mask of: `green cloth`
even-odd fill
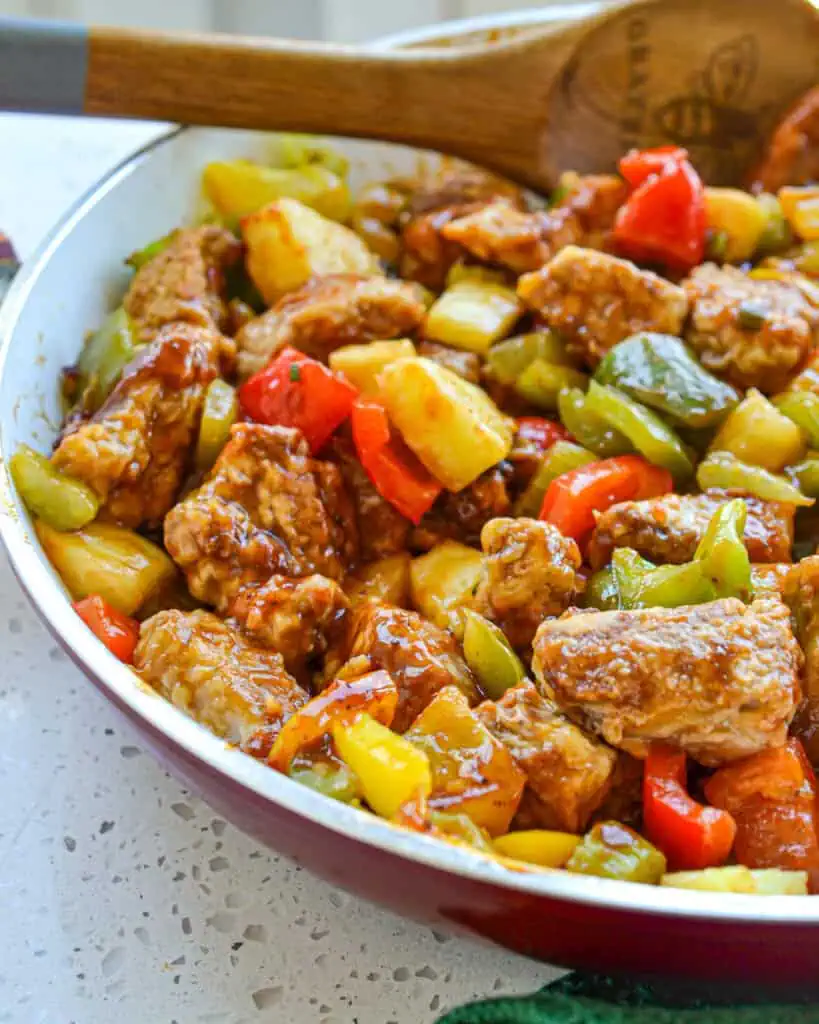
[[[730,990],[723,986],[715,986],[692,993],[693,986],[684,986],[679,983],[630,983],[595,975],[571,974],[528,997],[495,999],[458,1008],[440,1018],[438,1024],[819,1024],[819,992],[800,995],[787,1005],[763,995],[750,1000],[747,988]]]

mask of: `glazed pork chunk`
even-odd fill
[[[233,625],[206,611],[186,612],[168,609],[143,622],[133,666],[145,681],[174,704],[217,735],[255,757],[265,759],[282,723],[308,700],[308,695],[288,673],[279,654],[254,644]]]
[[[599,514],[589,547],[589,558],[593,568],[599,568],[608,562],[614,548],[629,547],[654,563],[682,564],[692,559],[715,511],[733,498],[741,497],[746,501],[747,513],[744,541],[752,561],[758,563],[773,563],[790,561],[793,540],[795,507],[789,504],[767,501],[739,492],[713,490],[695,495],[666,494],[652,499],[619,503]]]
[[[691,315],[685,337],[704,366],[739,388],[755,387],[766,394],[773,394],[782,389],[800,368],[819,338],[819,312],[795,285],[783,281],[754,279],[736,268],[706,263],[695,269],[682,285],[690,303]]]
[[[102,501],[101,518],[131,527],[158,526],[173,504],[186,473],[198,428],[207,385],[218,375],[224,339],[216,330],[180,323],[161,328],[152,344],[128,366],[107,400],[90,419],[69,422],[53,455],[54,466],[90,485]]]
[[[424,318],[425,308],[419,289],[413,284],[380,277],[363,277],[351,274],[339,274],[315,278],[298,290],[287,295],[269,310],[246,324],[237,335],[239,372],[243,376],[248,376],[264,367],[276,353],[286,346],[292,346],[324,361],[334,349],[348,344],[368,342],[377,339],[391,339],[414,332]]]
[[[240,423],[233,426],[229,440],[203,485],[174,507],[165,520],[165,546],[186,575],[191,594],[225,614],[243,587],[265,583],[272,576],[302,577],[317,573],[332,580],[340,580],[355,557],[357,547],[352,510],[337,466],[312,457],[299,430],[255,424]]]
[[[804,658],[792,631],[788,608],[777,597],[765,596],[747,606],[733,597],[694,607],[579,613],[544,622],[535,636],[533,666],[540,690],[574,720],[597,733],[610,744],[641,758],[652,741],[665,741],[678,746],[704,765],[718,765],[784,742],[800,696],[799,676]]]
[[[473,705],[480,699],[480,692],[452,634],[411,611],[369,601],[354,608],[348,626],[348,652],[351,658],[367,658],[372,669],[385,669],[393,678],[399,690],[399,702],[392,728],[403,733],[443,687],[455,685]]]
[[[136,272],[123,302],[126,311],[134,322],[142,341],[152,340],[163,325],[175,322],[186,322],[201,326],[225,329],[227,309],[224,299],[224,273],[241,255],[241,247],[237,239],[225,229],[214,225],[205,225],[197,228],[185,228],[177,230],[163,249]]]
[[[255,641],[273,649],[281,655],[287,669],[301,681],[307,679],[309,672],[342,629],[349,602],[338,583],[318,574],[294,578],[276,575],[257,587],[245,587],[232,604],[232,616]]]
[[[500,701],[485,701],[474,712],[492,734],[508,748],[527,778],[526,811],[536,827],[576,832],[583,830],[608,793],[617,761],[617,753],[595,738],[588,736],[576,725],[561,714],[553,702],[543,697],[531,682],[526,681],[506,691]]]
[[[626,187],[620,179],[607,175],[589,175],[573,180],[561,202],[548,210],[528,211],[517,209],[506,200],[501,199],[451,221],[442,227],[441,234],[448,241],[457,243],[478,260],[503,266],[517,275],[537,270],[566,245],[595,246],[602,243],[626,194]]]
[[[590,368],[594,368],[609,349],[632,334],[643,330],[679,335],[687,312],[688,304],[685,291],[651,272],[642,270],[629,261],[587,248],[569,245],[562,249],[542,268],[521,277],[518,283],[518,294],[528,307],[542,316],[547,324],[565,338],[570,349]]]
[[[526,518],[497,518],[489,521],[481,531],[481,544],[486,557],[484,574],[475,597],[475,609],[500,625],[512,645],[520,649],[528,648],[540,623],[547,617],[559,615],[567,609],[582,587],[577,571],[582,563],[577,544],[548,523]]]

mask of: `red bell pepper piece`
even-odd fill
[[[736,834],[736,823],[727,811],[700,804],[688,795],[686,784],[686,754],[664,744],[653,744],[644,765],[643,794],[643,814],[644,828],[647,838],[666,854],[671,870],[696,870],[723,865],[730,854]]]
[[[625,455],[594,462],[563,474],[551,482],[544,498],[539,518],[552,524],[565,535],[583,543],[595,526],[595,514],[623,501],[644,499],[666,493],[673,489],[673,480],[669,472],[636,455]]]
[[[443,488],[391,428],[386,412],[379,403],[370,399],[358,398],[353,404],[351,418],[353,437],[358,456],[366,473],[382,497],[416,525],[432,505]]]
[[[239,389],[239,401],[242,412],[256,422],[298,428],[304,436],[313,454],[319,451],[338,427],[349,416],[358,391],[342,375],[335,373],[318,361],[291,347],[285,347],[268,366],[248,379]]]
[[[688,153],[684,148],[673,145],[667,145],[644,150],[632,149],[621,158],[618,165],[619,170],[623,178],[634,188],[639,187],[649,176],[661,174],[669,164],[678,163],[688,158]]]
[[[519,441],[543,452],[547,450],[559,440],[568,441],[572,439],[572,435],[560,424],[544,418],[531,416],[517,418],[517,437]]]
[[[750,868],[776,868],[808,871],[810,892],[819,893],[819,814],[816,778],[800,741],[792,737],[783,747],[769,749],[720,768],[705,784],[705,794],[710,803],[731,812],[737,824],[734,854],[738,862]]]
[[[659,263],[677,271],[686,271],[703,261],[705,249],[706,213],[702,181],[688,160],[684,150],[675,151],[674,147],[663,147],[660,151],[652,150],[631,154],[621,162],[621,168],[637,186],[618,212],[613,231],[613,237],[618,249],[625,255],[640,262]]]
[[[100,595],[91,595],[73,604],[73,608],[84,622],[115,656],[127,664],[132,664],[134,653],[139,637],[139,623],[133,619],[109,605]]]

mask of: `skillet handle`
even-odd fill
[[[2,17],[0,21],[0,110],[32,113],[83,114],[88,62],[88,30],[81,25],[65,22]]]

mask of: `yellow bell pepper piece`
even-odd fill
[[[784,216],[796,234],[804,240],[814,240],[819,239],[819,186],[786,186],[779,190],[778,197]]]
[[[712,187],[705,187],[706,225],[714,232],[723,232],[726,240],[724,258],[726,262],[743,262],[751,258],[756,250],[768,222],[767,213],[751,194],[737,189]]]
[[[560,868],[566,864],[580,841],[580,836],[562,832],[543,830],[527,830],[508,833],[495,839],[493,843],[496,852],[505,857],[545,867]]]
[[[364,798],[375,813],[384,818],[393,818],[404,804],[419,795],[428,796],[432,787],[432,777],[429,760],[425,753],[399,735],[382,725],[365,713],[350,724],[339,724],[333,728],[332,734],[337,753],[358,778]]]

